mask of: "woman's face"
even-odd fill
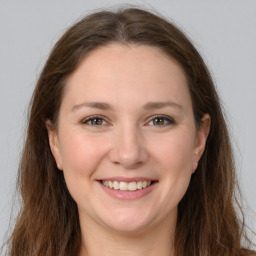
[[[175,225],[177,213],[177,206],[187,190],[191,176],[203,151],[208,131],[208,126],[204,125],[198,131],[195,126],[191,100],[184,72],[177,63],[157,48],[149,46],[127,46],[116,44],[112,44],[97,49],[89,54],[82,62],[68,80],[59,114],[58,127],[56,131],[49,130],[50,145],[57,163],[63,171],[66,183],[70,193],[78,205],[79,217],[82,225],[90,224],[97,228],[126,232],[139,232],[163,225]],[[204,124],[209,123],[208,115],[204,119]]]

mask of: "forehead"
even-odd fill
[[[135,102],[143,100],[147,101],[162,100],[164,101],[172,99],[180,100],[184,101],[184,99],[190,102],[190,98],[185,73],[175,60],[163,53],[163,51],[156,47],[141,45],[129,45],[112,44],[98,48],[85,57],[76,70],[68,78],[63,101],[67,98],[73,101],[82,101],[88,99],[98,101],[113,101],[119,99],[123,101]]]

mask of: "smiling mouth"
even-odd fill
[[[101,180],[100,182],[105,186],[112,189],[116,190],[127,191],[132,191],[141,190],[146,188],[152,185],[156,181],[136,181],[138,182],[132,181],[134,182],[115,181]]]

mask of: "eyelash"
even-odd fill
[[[97,124],[89,124],[89,122],[91,122],[96,119],[99,120],[100,120],[107,123],[105,120],[106,119],[102,116],[100,116],[94,115],[96,116],[91,116],[86,118],[81,121],[82,124],[94,126],[103,126],[100,124],[101,125]],[[107,124],[102,125],[104,126]]]
[[[106,122],[105,117],[96,115],[95,116],[91,116],[86,118],[81,121],[82,124],[93,126],[98,126],[98,127],[102,126],[106,126],[107,124],[107,120]],[[149,119],[151,120],[146,123],[148,124],[156,119],[160,119],[164,121],[164,124],[156,125],[152,125],[154,126],[158,126],[162,127],[172,125],[176,124],[175,123],[174,119],[171,118],[171,117],[163,115],[156,115],[154,116],[153,116]],[[105,122],[106,124],[91,124],[89,123],[96,120],[100,120],[101,122]]]
[[[174,125],[175,123],[174,119],[168,116],[162,115],[156,115],[150,118],[152,119],[147,123],[149,123],[156,119],[160,119],[164,121],[164,124],[156,125],[153,126],[158,126],[162,127],[165,126]]]

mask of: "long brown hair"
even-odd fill
[[[246,238],[244,224],[238,217],[236,198],[236,178],[232,151],[228,132],[219,99],[211,77],[205,64],[198,52],[184,34],[173,24],[160,16],[147,11],[135,8],[121,8],[116,11],[101,11],[88,15],[70,28],[66,32],[55,45],[48,59],[40,76],[33,95],[29,115],[27,135],[20,165],[18,182],[22,199],[22,206],[14,230],[10,239],[10,246],[9,255],[16,256],[63,256],[78,255],[81,247],[81,232],[79,223],[77,205],[68,192],[62,172],[58,171],[49,146],[46,124],[46,120],[50,120],[53,125],[57,124],[59,110],[67,77],[76,69],[81,61],[88,53],[101,46],[114,42],[122,44],[148,45],[159,48],[178,62],[186,74],[190,93],[192,99],[195,121],[198,127],[205,112],[211,116],[211,128],[204,153],[198,165],[197,171],[193,175],[188,189],[178,208],[178,216],[175,234],[175,247],[177,256],[207,256],[234,256],[247,255],[252,252],[242,248],[242,240]]]

